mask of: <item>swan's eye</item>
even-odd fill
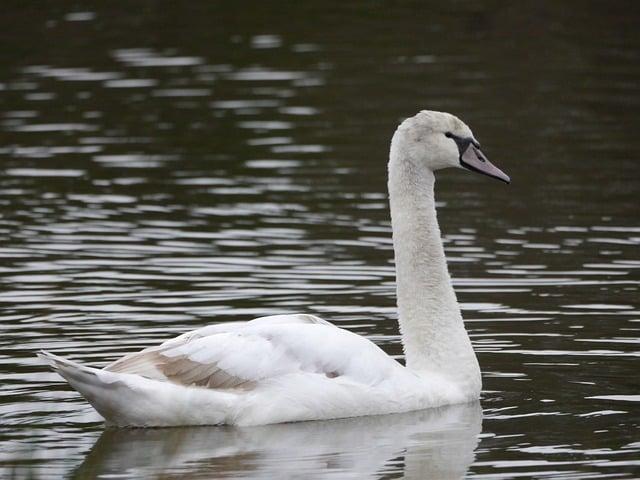
[[[450,132],[446,132],[445,135],[448,138],[452,138],[453,136],[454,135]]]

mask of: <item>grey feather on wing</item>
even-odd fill
[[[232,375],[218,367],[217,364],[201,364],[183,356],[169,358],[163,357],[165,361],[159,368],[166,376],[168,380],[184,385],[193,385],[205,387],[213,389],[229,389],[234,388],[251,389],[256,383],[247,379]]]
[[[127,355],[109,365],[104,369],[112,372],[134,374],[140,375],[151,379],[167,381],[186,386],[194,385],[214,389],[227,389],[234,388],[249,389],[256,385],[254,381],[231,375],[218,367],[217,364],[204,364],[191,360],[185,356],[168,357],[163,355],[161,350],[152,347],[143,351]]]

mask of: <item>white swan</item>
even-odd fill
[[[469,128],[455,116],[443,112],[423,111],[399,125],[391,142],[389,169],[389,189],[397,279],[397,297],[400,327],[407,366],[401,365],[370,341],[312,315],[281,315],[259,318],[246,322],[225,323],[207,326],[122,358],[102,369],[90,368],[43,351],[40,355],[111,424],[122,426],[165,426],[218,424],[257,425],[284,422],[327,419],[402,412],[478,400],[481,388],[481,377],[478,363],[465,328],[449,275],[437,221],[434,199],[434,171],[448,167],[463,167],[509,182],[509,177],[487,161]]]

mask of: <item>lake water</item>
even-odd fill
[[[0,18],[0,393],[0,474],[5,478],[473,478],[640,478],[640,157],[640,10],[637,2],[507,2],[488,0],[451,3],[339,2],[224,3],[84,2],[76,10],[59,2],[11,3]],[[458,170],[441,172],[437,188],[439,216],[456,291],[483,371],[484,388],[481,403],[402,415],[252,428],[132,429],[107,431],[87,403],[34,357],[42,347],[96,366],[204,324],[295,312],[310,312],[367,337],[400,360],[386,182],[388,143],[398,121],[424,108],[454,112],[471,125],[489,158],[513,177],[510,186]]]

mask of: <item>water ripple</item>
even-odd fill
[[[115,13],[107,6],[91,11],[39,8],[7,16],[22,27],[3,29],[14,47],[0,75],[1,118],[0,177],[0,345],[2,441],[0,475],[19,477],[31,467],[44,479],[91,471],[106,475],[175,476],[280,477],[288,465],[293,475],[323,478],[444,477],[435,467],[448,468],[452,478],[625,478],[638,470],[637,358],[640,354],[638,184],[637,137],[628,134],[637,122],[638,48],[631,32],[637,25],[636,13],[591,5],[571,10],[571,18],[548,6],[491,9],[481,1],[458,5],[455,14],[432,11],[427,19],[414,7],[371,7],[365,16],[335,4],[324,13],[312,7],[292,6],[284,16],[272,4],[242,17],[231,7],[193,5],[198,14],[187,17],[173,8]],[[279,426],[238,433],[235,429],[103,432],[99,417],[53,373],[43,368],[33,354],[44,347],[96,366],[202,325],[280,313],[311,312],[373,340],[395,358],[404,361],[396,319],[392,240],[387,202],[385,161],[394,124],[418,106],[459,112],[473,124],[489,155],[515,178],[509,189],[460,171],[439,174],[437,207],[454,286],[484,374],[482,434],[476,407],[387,419],[356,419],[325,425]],[[504,58],[528,58],[543,69],[505,68]],[[350,20],[347,31],[335,22],[339,14]]]

